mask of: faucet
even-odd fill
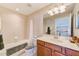
[[[61,34],[59,34],[61,33],[57,31],[55,34],[54,38],[58,39]]]

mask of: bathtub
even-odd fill
[[[8,49],[15,47],[24,43],[27,43],[27,40],[23,40],[19,41],[11,43],[5,45],[5,48]]]

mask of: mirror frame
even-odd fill
[[[76,29],[79,29],[79,18],[78,20],[79,14],[79,10],[78,10],[75,15],[75,25]]]

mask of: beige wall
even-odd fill
[[[27,29],[26,31],[27,17],[25,16],[12,11],[5,8],[0,7],[0,11],[1,21],[1,25],[2,25],[1,29],[3,36],[4,42],[5,44],[9,44],[14,42],[24,40],[26,37],[27,36],[26,33]]]

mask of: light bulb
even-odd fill
[[[60,6],[59,9],[59,13],[61,13],[65,12],[66,8],[66,6],[62,5],[64,6]]]
[[[48,14],[52,13],[52,11],[48,11]]]
[[[56,14],[60,13],[59,12],[57,7],[56,7],[53,9],[51,10]]]
[[[19,11],[21,9],[17,8],[16,7],[16,11]]]
[[[58,12],[62,13],[65,12],[65,9],[63,9]]]
[[[52,10],[48,11],[48,14],[52,16],[53,15],[54,15],[52,11],[50,11]]]
[[[51,13],[48,15],[52,16],[55,14]]]

